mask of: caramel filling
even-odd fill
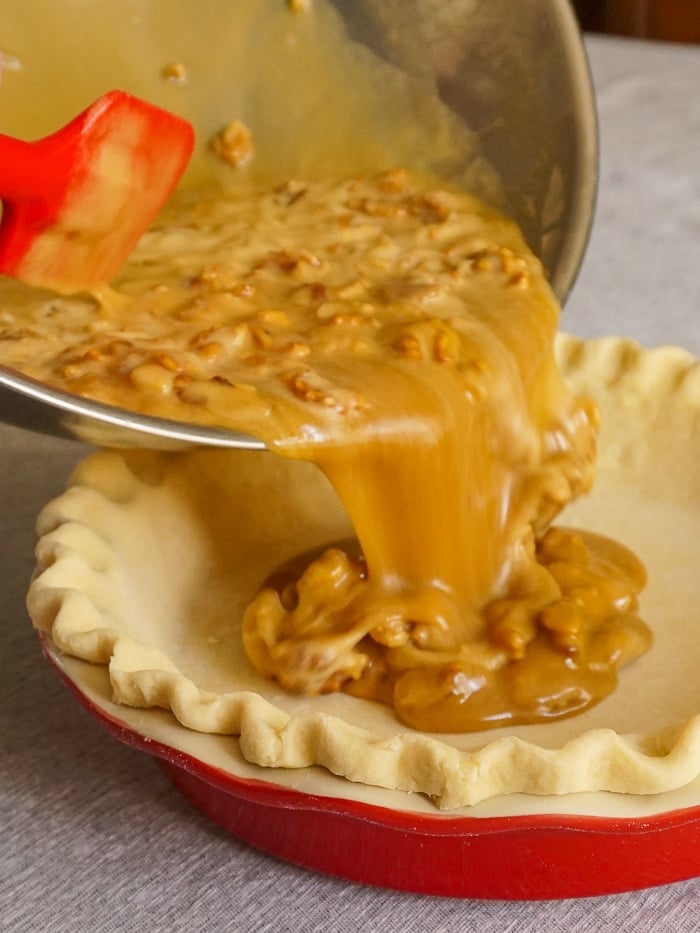
[[[228,426],[255,434],[281,455],[312,460],[329,478],[351,518],[358,546],[334,546],[268,581],[245,613],[242,637],[253,665],[288,688],[312,694],[338,689],[392,704],[403,721],[421,730],[457,732],[571,715],[599,701],[613,689],[619,668],[647,650],[651,634],[635,613],[645,573],[636,558],[614,542],[553,527],[552,520],[572,498],[588,490],[593,478],[596,425],[595,407],[566,390],[552,358],[559,311],[537,260],[529,253],[514,226],[462,192],[437,186],[403,171],[335,182],[290,183],[266,192],[239,192],[233,197],[184,195],[147,234],[114,288],[100,298],[51,299],[9,283],[0,318],[2,361],[71,391],[149,413]]]

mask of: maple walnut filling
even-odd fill
[[[373,177],[314,183],[290,182],[271,191],[181,196],[144,238],[114,286],[98,297],[59,299],[7,282],[0,297],[0,352],[3,363],[76,393],[149,413],[235,428],[259,436],[279,455],[313,460],[333,484],[352,521],[358,541],[329,547],[281,569],[264,585],[245,613],[242,636],[251,661],[262,673],[292,690],[312,695],[338,689],[393,705],[401,720],[423,731],[459,732],[570,715],[598,702],[615,687],[618,669],[648,649],[652,635],[635,613],[645,571],[633,554],[609,539],[552,526],[553,519],[571,499],[589,489],[594,473],[596,414],[593,404],[568,392],[552,360],[559,311],[538,261],[529,253],[515,226],[467,195],[398,170]]]

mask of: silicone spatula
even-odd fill
[[[189,160],[195,142],[191,125],[181,118],[117,89],[104,95],[60,130],[32,143],[0,134],[0,198],[3,204],[0,225],[0,272],[27,283],[66,294],[101,287],[117,272],[143,232],[171,194]]]

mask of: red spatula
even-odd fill
[[[0,272],[31,284],[66,294],[104,285],[117,271],[174,188],[188,162],[195,141],[192,126],[179,117],[121,91],[112,91],[99,98],[95,103],[60,130],[38,141],[28,142],[0,135],[0,198],[3,204],[0,225]]]

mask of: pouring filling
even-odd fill
[[[618,670],[648,649],[652,635],[636,613],[645,570],[630,551],[608,539],[551,525],[564,505],[590,488],[594,473],[596,414],[593,404],[568,392],[552,359],[559,311],[542,269],[513,224],[463,193],[399,169],[372,177],[308,183],[294,181],[267,191],[182,195],[147,233],[112,289],[94,297],[58,298],[6,281],[0,303],[0,352],[3,363],[72,392],[151,414],[225,426],[256,435],[279,455],[313,461],[330,480],[350,517],[357,538],[299,558],[267,579],[244,615],[242,635],[248,656],[258,670],[290,690],[311,694],[339,690],[393,705],[403,722],[429,732],[460,732],[569,716],[596,704],[615,687]]]

